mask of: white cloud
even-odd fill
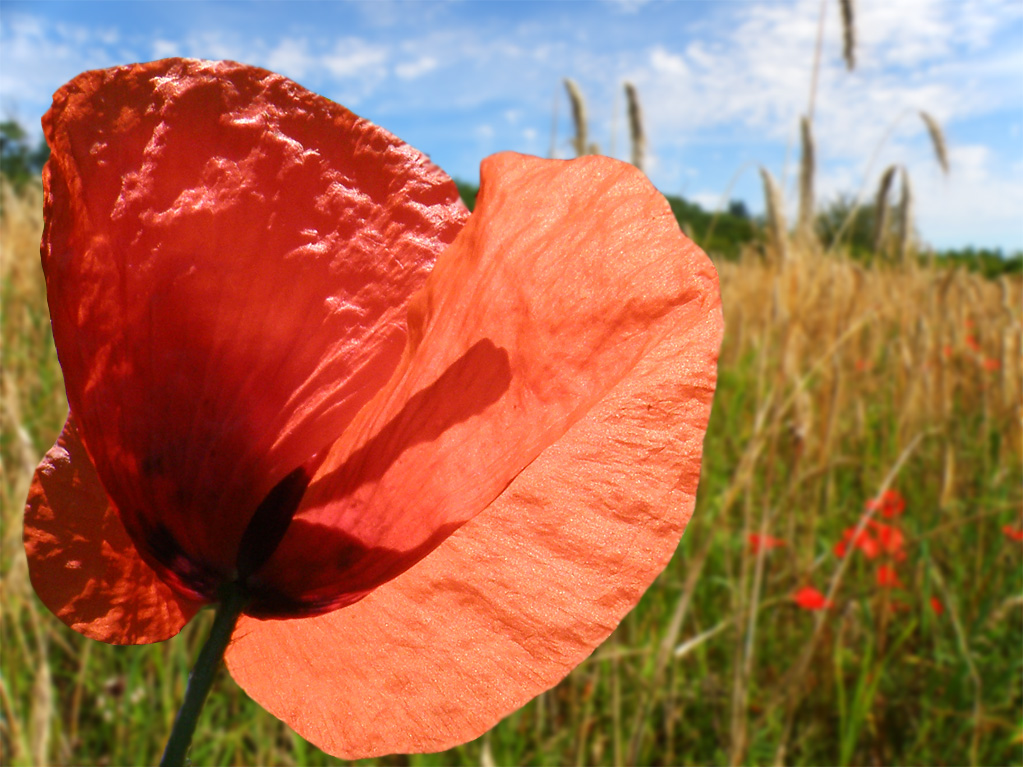
[[[310,54],[310,45],[306,39],[285,37],[270,51],[267,57],[267,68],[293,78],[300,79],[315,68],[315,57]]]
[[[395,67],[395,74],[400,78],[406,80],[412,80],[417,79],[437,68],[438,64],[437,59],[429,55],[425,55],[413,61],[407,62],[400,64]]]
[[[357,38],[347,38],[338,42],[331,53],[321,57],[320,62],[337,78],[343,80],[366,77],[381,79],[386,76],[387,48],[369,43]]]

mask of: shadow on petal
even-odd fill
[[[294,516],[276,552],[254,578],[258,604],[246,612],[255,615],[264,615],[318,612],[350,604],[418,562],[463,523],[443,523],[414,539],[420,542],[406,549],[377,545],[370,540],[352,535],[347,522],[359,519],[362,511],[373,502],[373,492],[356,493],[378,481],[404,452],[417,445],[433,442],[450,429],[485,411],[507,392],[512,378],[508,352],[486,338],[475,343],[430,385],[410,397],[398,413],[334,469],[315,478],[309,488],[311,494],[324,485],[331,487],[331,501],[347,500],[343,516],[326,522],[321,516]],[[408,487],[409,495],[415,495],[416,488]]]

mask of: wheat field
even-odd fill
[[[378,764],[1019,764],[1023,759],[1023,526],[1022,337],[1023,286],[1018,276],[989,280],[962,270],[933,268],[915,258],[869,265],[795,241],[786,244],[787,257],[748,248],[738,261],[718,261],[727,326],[696,514],[670,567],[605,645],[563,682],[471,744],[442,754],[366,760]],[[3,188],[0,239],[2,250],[2,676],[0,680],[0,762],[12,765],[136,765],[156,762],[211,617],[204,613],[170,642],[146,647],[113,647],[83,639],[52,616],[31,591],[21,540],[21,511],[32,472],[63,424],[67,406],[50,330],[37,248],[42,226],[40,189],[30,184],[20,195]],[[222,673],[206,707],[191,755],[194,764],[336,765],[253,703]],[[902,511],[872,500],[899,499]]]

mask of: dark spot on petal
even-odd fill
[[[273,487],[254,512],[240,541],[237,560],[238,579],[244,581],[268,560],[280,543],[305,492],[311,477],[306,468],[302,466],[292,471]]]
[[[184,589],[207,599],[213,599],[219,585],[223,580],[224,576],[207,563],[196,561],[190,558],[184,551],[169,528],[159,522],[151,526],[146,526],[144,532],[146,551],[161,566],[166,570],[170,580],[175,580]]]

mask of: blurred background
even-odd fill
[[[567,679],[475,742],[443,754],[369,760],[384,764],[1023,764],[1023,336],[1023,6],[1016,0],[902,0],[466,2],[3,2],[0,6],[0,254],[2,269],[2,675],[0,679],[0,764],[145,764],[157,761],[210,617],[202,614],[175,640],[152,647],[115,648],[85,640],[58,622],[31,592],[21,545],[21,510],[33,470],[63,424],[67,404],[52,342],[38,255],[42,210],[38,173],[47,155],[38,123],[57,87],[84,70],[171,56],[234,59],[280,72],[383,126],[428,154],[456,180],[471,207],[481,158],[502,149],[563,158],[597,152],[635,163],[668,198],[682,228],[711,254],[721,276],[727,328],[696,513],[672,564],[613,636]],[[337,764],[250,701],[224,673],[207,706],[191,756],[195,764]]]

